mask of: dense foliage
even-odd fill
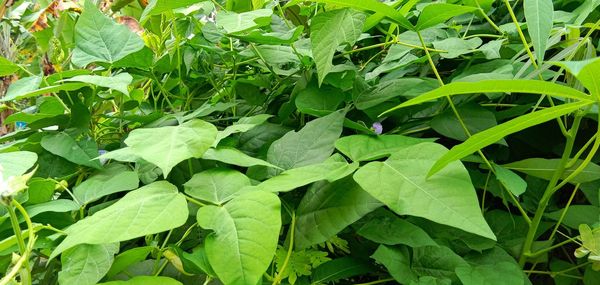
[[[0,0],[0,94],[2,127],[0,145],[0,284],[161,284],[463,284],[472,285],[567,284],[600,284],[600,91],[600,1],[596,0],[383,0],[209,0],[80,0]]]

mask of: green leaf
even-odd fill
[[[216,148],[210,148],[203,154],[202,159],[213,160],[220,161],[228,164],[245,167],[256,166],[264,166],[278,169],[282,169],[263,160],[252,157],[246,154],[235,148],[223,147],[218,147]]]
[[[313,120],[308,123],[298,132],[293,131],[289,132],[279,139],[270,145],[267,155],[267,161],[283,169],[290,169],[322,162],[324,161],[333,153],[335,141],[339,138],[343,128],[344,113],[338,111],[330,114],[324,117]],[[271,170],[270,175],[275,175],[281,171]]]
[[[19,176],[25,174],[28,170],[34,166],[37,161],[38,157],[36,153],[27,151],[15,151],[17,152],[0,153],[0,168],[2,176],[5,180],[12,176]]]
[[[66,84],[55,85],[51,86],[43,87],[39,89],[29,90],[21,89],[17,91],[13,92],[7,92],[6,97],[0,98],[0,102],[24,99],[34,97],[39,95],[52,93],[56,93],[60,91],[71,91],[80,89],[86,86],[86,84],[80,83],[64,83]],[[10,91],[10,86],[8,90]]]
[[[470,12],[476,10],[476,7],[463,6],[451,4],[443,3],[434,3],[428,5],[424,7],[419,17],[415,29],[420,31],[434,26],[438,24],[443,23],[448,20],[456,16]]]
[[[125,281],[113,281],[102,283],[98,283],[98,285],[183,285],[182,283],[176,280],[169,277],[157,276],[137,276]]]
[[[484,80],[476,82],[454,82],[443,86],[439,88],[407,101],[393,108],[386,111],[382,115],[398,109],[423,103],[436,99],[454,95],[501,92],[513,92],[533,94],[543,94],[559,98],[566,98],[584,101],[593,100],[590,96],[577,90],[566,86],[544,81],[536,80]]]
[[[553,27],[553,19],[554,9],[552,0],[524,0],[523,4],[525,17],[527,25],[527,29],[530,36],[538,63],[539,65],[543,62],[550,33]]]
[[[216,24],[224,29],[229,34],[233,33],[237,33],[249,30],[258,27],[268,25],[271,21],[271,16],[274,12],[270,9],[261,9],[242,13],[238,13],[226,11],[218,11],[216,18]]]
[[[223,131],[219,131],[217,137],[213,146],[215,146],[223,139],[233,134],[246,132],[263,123],[267,121],[273,115],[265,114],[255,115],[257,116],[246,117],[240,118],[237,122],[230,126],[226,127]]]
[[[464,142],[454,147],[436,162],[429,171],[429,177],[439,171],[451,162],[460,159],[496,142],[506,136],[522,130],[548,121],[561,116],[573,112],[590,104],[587,100],[581,102],[577,102],[565,104],[526,114],[492,128],[485,130],[474,135]]]
[[[156,248],[152,246],[144,246],[142,247],[136,247],[121,253],[115,257],[113,262],[109,270],[106,274],[107,277],[110,278],[121,272],[126,269],[131,265],[145,260],[148,255]]]
[[[364,135],[353,135],[340,138],[335,142],[336,149],[353,161],[367,161],[379,159],[393,154],[409,146],[429,141],[433,141],[433,139],[424,139],[398,135],[381,135],[377,136],[371,135]]]
[[[139,181],[137,172],[131,170],[126,166],[119,164],[110,164],[104,169],[91,176],[73,189],[73,193],[80,203],[87,204],[105,196],[115,193],[136,189],[139,185]]]
[[[460,162],[454,162],[437,175],[427,178],[426,173],[438,158],[446,154],[447,150],[441,145],[427,142],[406,148],[382,162],[372,162],[362,167],[354,174],[354,178],[364,190],[383,203],[399,215],[411,215],[425,218],[438,223],[451,226],[484,237],[495,240],[495,236],[483,218],[476,194],[467,171]]]
[[[492,265],[488,264],[482,265],[475,265],[455,268],[455,271],[463,285],[520,285],[524,284],[524,280],[522,276],[520,267],[514,263],[503,261],[501,262],[496,262]]]
[[[356,258],[348,256],[344,256],[324,263],[317,267],[313,271],[312,278],[313,284],[327,284],[330,282],[348,278],[365,274],[372,272],[377,269],[370,263],[366,260]]]
[[[529,175],[547,180],[550,180],[556,171],[560,163],[560,159],[531,158],[502,165],[505,168],[524,173]],[[600,179],[600,166],[594,163],[590,162],[579,175],[575,176],[570,182],[575,184],[589,182]],[[577,162],[572,166],[564,171],[564,172],[560,179],[565,179],[570,175],[580,166],[583,161],[578,159]]]
[[[47,212],[68,212],[78,210],[81,206],[76,202],[72,200],[66,199],[57,199],[29,206],[26,207],[27,212],[30,217],[38,216],[36,215]],[[22,217],[20,220],[24,220]]]
[[[128,87],[131,83],[133,79],[131,75],[127,73],[122,73],[112,76],[81,75],[59,81],[57,83],[64,82],[82,82],[86,83],[115,90],[127,95],[129,95]]]
[[[323,181],[316,183],[311,186],[305,194],[296,211],[295,240],[294,245],[296,249],[303,249],[315,244],[325,242],[345,228],[359,219],[366,214],[381,206],[381,204],[366,192],[349,177],[332,183]]]
[[[147,128],[135,129],[130,133],[125,142],[131,149],[134,155],[138,156],[149,162],[150,162],[161,168],[165,177],[167,176],[173,167],[184,160],[191,158],[200,158],[208,150],[215,140],[218,131],[214,125],[198,119],[194,119],[177,126],[170,126],[155,128]]]
[[[410,254],[405,247],[392,247],[384,245],[380,245],[371,257],[381,264],[384,265],[392,277],[397,281],[403,284],[407,284],[412,281],[416,281],[419,277],[412,271],[411,266]]]
[[[311,2],[331,4],[336,6],[343,7],[347,7],[363,11],[370,11],[378,13],[383,15],[397,24],[407,29],[412,29],[413,25],[404,17],[402,11],[397,11],[391,7],[380,2],[376,0],[355,0],[351,1],[343,0],[307,0]],[[289,7],[297,4],[306,0],[294,0],[285,5],[284,7]]]
[[[399,217],[387,210],[383,209],[379,209],[366,217],[367,222],[356,231],[357,234],[376,243],[388,245],[396,245],[400,244],[407,245],[411,247],[432,246],[438,245],[423,229]]]
[[[493,164],[493,167],[495,171],[496,177],[502,184],[506,189],[516,196],[519,196],[525,192],[527,187],[527,183],[521,177],[510,170],[499,165]]]
[[[186,7],[199,2],[198,0],[150,0],[147,5],[145,9],[144,9],[140,18],[140,23],[145,23],[150,16],[157,15],[174,10],[174,9]]]
[[[278,175],[271,178],[253,187],[260,190],[272,192],[285,192],[290,191],[317,181],[324,180],[334,181],[350,174],[358,168],[358,163],[347,164],[347,162],[331,161],[305,166],[287,170]]]
[[[83,13],[80,16],[75,26],[75,48],[72,54],[72,62],[77,66],[85,66],[93,62],[100,62],[113,63],[121,59],[130,54],[140,50],[144,47],[144,42],[137,34],[133,32],[126,26],[118,24],[101,12],[90,0],[86,0]]]
[[[81,285],[93,285],[100,281],[108,271],[119,248],[118,242],[108,244],[82,244],[65,251],[61,257],[62,269],[58,274],[58,280],[59,284],[64,285],[76,284]]]
[[[326,75],[330,72],[333,67],[332,61],[334,54],[339,46],[346,43],[350,45],[354,44],[361,34],[365,19],[365,15],[350,9],[339,9],[319,14],[311,19],[311,32],[310,37],[313,55],[316,65],[318,76],[319,85],[321,85]],[[334,34],[332,31],[336,31]]]
[[[158,181],[130,192],[110,206],[97,212],[93,215],[80,220],[65,230],[67,237],[55,248],[50,257],[52,259],[65,250],[79,244],[100,244],[124,241],[143,236],[163,232],[183,225],[187,219],[188,215],[187,203],[184,195],[180,194],[175,186],[165,181]]]
[[[41,146],[48,151],[54,154],[64,158],[69,161],[77,164],[99,169],[102,167],[98,160],[94,160],[98,152],[95,142],[83,140],[77,141],[69,135],[63,132],[60,133],[47,135],[42,138],[41,142]]]
[[[195,198],[213,203],[214,204],[222,204],[228,201],[234,197],[234,195],[244,187],[250,185],[250,179],[238,171],[225,168],[213,168],[196,174],[188,181],[184,185],[185,193]]]
[[[460,114],[460,122],[451,108],[434,117],[430,122],[432,129],[446,137],[462,141],[466,141],[469,137],[465,132],[463,128],[463,124],[466,126],[470,134],[474,134],[497,125],[496,118],[494,113],[485,108],[473,103],[456,107],[456,111]],[[496,143],[506,145],[505,140],[501,140]]]
[[[5,95],[2,101],[7,101],[13,99],[20,98],[24,95],[36,90],[40,85],[42,81],[42,77],[38,76],[31,76],[22,78],[14,82],[9,85]]]
[[[576,77],[588,90],[591,94],[597,97],[600,97],[600,80],[596,77],[600,71],[600,58],[588,59],[590,60],[579,61],[554,62],[555,64],[563,67]]]
[[[212,267],[221,281],[225,284],[239,285],[252,284],[257,284],[271,263],[275,253],[281,226],[280,209],[280,201],[276,194],[260,191],[252,191],[237,196],[222,207],[212,206],[205,206],[199,209],[197,215],[198,224],[203,228],[215,231],[206,237],[205,242],[207,256]]]
[[[17,65],[5,58],[0,56],[0,77],[1,77],[13,74],[14,73],[18,70],[19,70],[19,66]]]
[[[474,52],[482,44],[482,40],[479,38],[472,38],[467,40],[460,38],[452,37],[440,41],[436,41],[432,43],[435,49],[445,50],[447,52],[440,52],[440,56],[444,58],[456,58],[462,55]]]
[[[299,111],[305,114],[309,114],[319,116],[323,116],[329,114],[333,111],[337,110],[339,106],[345,98],[345,96],[342,90],[332,87],[328,85],[324,85],[319,88],[316,84],[309,84],[306,88],[300,91],[296,97],[295,104]]]
[[[443,246],[427,246],[413,249],[412,268],[415,273],[420,276],[430,276],[442,279],[445,278],[458,281],[455,272],[456,269],[462,267],[469,267],[469,264],[461,257],[455,253],[450,248]]]

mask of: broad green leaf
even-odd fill
[[[336,149],[353,161],[367,161],[379,159],[393,154],[409,146],[432,140],[434,139],[426,139],[416,138],[400,135],[381,135],[377,136],[373,135],[361,135],[363,134],[340,137],[335,143]]]
[[[502,165],[502,167],[512,170],[521,172],[529,175],[547,180],[550,180],[556,171],[560,163],[560,159],[531,158]],[[600,179],[600,166],[592,162],[590,162],[581,172],[581,173],[573,178],[570,182],[575,184],[589,182]],[[570,175],[580,166],[583,161],[579,159],[573,166],[565,170],[560,179],[565,179]]]
[[[14,73],[18,70],[19,70],[19,66],[17,65],[5,58],[0,56],[0,77],[10,75]]]
[[[347,7],[363,11],[370,11],[378,13],[383,15],[393,21],[397,24],[407,29],[412,29],[413,25],[404,17],[402,11],[397,11],[391,7],[380,2],[376,0],[355,0],[351,1],[343,0],[307,0],[311,2],[331,4],[336,6],[343,7]],[[285,5],[284,7],[288,7],[300,3],[306,0],[294,0]]]
[[[274,12],[270,9],[260,9],[256,10],[242,13],[238,13],[226,11],[221,11],[217,13],[216,20],[216,24],[224,29],[229,34],[242,32],[258,27],[268,25],[271,21],[271,16]]]
[[[259,29],[254,30],[244,34],[234,34],[230,36],[238,38],[244,41],[257,43],[262,44],[269,44],[273,45],[280,44],[284,45],[285,44],[289,45],[297,41],[302,34],[304,30],[304,26],[298,26],[293,29],[283,32],[264,32]]]
[[[140,21],[142,24],[145,23],[150,16],[157,15],[174,10],[174,9],[186,7],[201,1],[197,0],[150,0],[144,10],[140,18]]]
[[[447,153],[447,149],[438,144],[426,142],[421,144],[410,146],[395,154],[383,162],[372,162],[362,167],[354,174],[354,178],[363,189],[399,215],[411,215],[425,218],[438,223],[454,227],[495,241],[495,236],[483,218],[475,191],[467,171],[460,162],[455,161],[437,175],[426,178],[427,172],[439,158]]]
[[[332,61],[334,54],[339,46],[346,43],[350,45],[354,44],[361,34],[365,19],[365,15],[350,9],[339,9],[319,14],[311,19],[311,31],[310,36],[313,55],[316,65],[318,76],[319,85],[321,85],[324,79],[333,67]]]
[[[328,161],[326,162],[300,167],[287,170],[253,187],[260,190],[272,192],[285,192],[290,191],[317,181],[324,180],[334,181],[349,175],[358,168],[358,163],[349,164],[346,162]]]
[[[57,199],[29,206],[25,208],[29,216],[32,217],[36,216],[39,214],[47,212],[68,212],[78,210],[81,206],[76,202],[72,200],[68,199]]]
[[[524,280],[520,268],[517,264],[505,261],[501,261],[493,264],[475,265],[460,267],[456,268],[455,271],[463,285],[520,285],[524,284]]]
[[[582,224],[586,224],[592,226],[597,224],[600,216],[600,208],[595,206],[589,205],[571,205],[564,215],[565,209],[560,209],[546,214],[545,216],[550,219],[557,221],[562,218],[562,225],[568,227],[572,229],[577,229]]]
[[[475,7],[464,6],[444,3],[433,3],[425,6],[419,16],[415,29],[420,31],[434,26],[438,24],[443,23],[448,20],[456,16],[460,15],[476,10]]]
[[[279,139],[270,145],[267,155],[267,161],[283,169],[290,169],[317,163],[323,162],[333,153],[335,141],[339,138],[343,128],[344,113],[338,111],[324,117],[313,120],[306,124],[302,129],[297,132],[293,131],[289,132]],[[269,174],[276,175],[279,171],[272,170]]]
[[[119,248],[118,242],[108,244],[82,244],[65,251],[61,257],[62,270],[58,274],[58,280],[59,284],[64,285],[76,284],[81,285],[93,285],[100,281],[108,271]]]
[[[240,118],[237,122],[232,125],[227,127],[222,131],[218,131],[217,137],[213,146],[215,146],[224,138],[236,133],[241,133],[246,132],[259,125],[267,121],[273,115],[265,114],[261,114],[255,116]]]
[[[144,47],[144,42],[139,36],[124,25],[118,24],[101,12],[91,0],[86,0],[83,12],[80,16],[75,26],[75,48],[72,54],[72,62],[77,66],[84,67],[90,63],[97,62],[113,63],[121,59],[130,54],[140,50]]]
[[[77,141],[67,133],[61,132],[62,133],[53,134],[44,136],[41,141],[41,146],[48,151],[54,154],[64,158],[67,160],[77,164],[99,169],[102,167],[98,160],[94,160],[98,152],[95,142],[83,140]]]
[[[106,274],[107,277],[110,278],[126,269],[131,265],[145,260],[148,255],[156,248],[152,246],[144,246],[142,247],[136,247],[123,252],[116,256],[109,270]]]
[[[234,285],[257,284],[271,263],[275,253],[281,226],[279,198],[275,194],[262,191],[253,191],[237,196],[222,207],[212,206],[205,206],[199,209],[197,215],[198,224],[203,228],[215,231],[205,238],[206,251],[210,264],[221,281],[227,285]]]
[[[377,269],[366,259],[360,259],[348,256],[342,257],[328,261],[313,269],[313,273],[311,277],[314,284],[327,284],[333,281],[335,281],[365,274],[372,272]]]
[[[165,177],[167,176],[173,167],[184,160],[191,158],[200,158],[208,150],[215,140],[218,131],[214,125],[198,119],[194,119],[177,126],[170,126],[155,128],[142,128],[133,130],[124,142],[131,148],[134,155],[138,156],[149,162],[150,162],[161,168]]]
[[[536,80],[484,80],[476,82],[454,82],[443,86],[439,88],[407,101],[393,108],[386,111],[382,115],[398,109],[423,103],[436,99],[454,95],[465,94],[489,93],[496,92],[513,92],[535,94],[543,94],[559,98],[566,98],[584,101],[593,100],[590,96],[577,90],[566,86],[544,81]]]
[[[553,27],[553,19],[554,9],[552,0],[524,0],[523,5],[525,18],[527,25],[527,29],[530,36],[538,63],[539,65],[543,62],[550,33]]]
[[[349,177],[332,183],[324,181],[313,184],[307,191],[299,205],[296,212],[295,241],[294,245],[296,249],[303,249],[315,244],[325,242],[342,230],[359,219],[366,214],[381,206],[381,204],[366,192]]]
[[[353,99],[358,110],[365,110],[371,108],[391,99],[401,97],[406,97],[410,98],[415,97],[433,89],[437,88],[439,83],[435,81],[419,78],[401,78],[397,79],[391,80],[381,82],[372,88],[366,89]],[[394,49],[394,45],[390,50],[391,53]],[[407,54],[409,50],[405,50]]]
[[[584,247],[590,251],[595,255],[600,255],[600,240],[598,240],[598,235],[593,233],[593,232],[589,225],[585,224],[580,224],[579,227],[580,239],[582,242]]]
[[[368,221],[356,231],[357,234],[376,243],[388,245],[396,245],[400,244],[407,245],[411,247],[432,246],[438,245],[423,229],[399,217],[387,210],[383,209],[379,209],[365,217]]]
[[[14,82],[9,85],[4,96],[3,101],[6,101],[23,97],[24,94],[27,94],[38,89],[42,81],[42,77],[38,76],[31,76],[22,78]]]
[[[234,195],[244,187],[250,185],[250,179],[238,171],[226,168],[212,168],[196,174],[188,181],[184,185],[185,193],[195,198],[213,203],[214,204],[222,204],[232,199]]]
[[[183,285],[182,283],[176,280],[169,277],[157,276],[137,276],[125,281],[113,281],[102,283],[98,283],[98,285]]]
[[[19,176],[25,174],[28,170],[34,166],[37,161],[38,157],[36,153],[27,151],[15,151],[17,152],[0,153],[0,171],[1,175],[5,180],[12,176]]]
[[[526,114],[492,128],[485,130],[474,135],[464,142],[454,147],[437,161],[431,168],[428,175],[431,176],[453,161],[460,159],[496,142],[506,136],[517,132],[532,126],[534,126],[573,112],[590,104],[587,100],[581,102],[577,102],[565,104]]]
[[[420,276],[430,276],[442,279],[446,278],[455,281],[459,281],[454,271],[460,267],[469,267],[469,264],[460,256],[453,252],[450,248],[443,246],[427,246],[413,249],[412,263],[411,265],[414,272]]]
[[[440,52],[440,56],[444,58],[456,58],[462,55],[470,53],[475,52],[478,47],[482,44],[482,40],[479,38],[472,38],[467,40],[460,38],[455,37],[451,37],[440,41],[436,41],[432,43],[435,49],[443,50],[447,52]]]
[[[61,91],[71,91],[80,89],[86,86],[86,84],[80,83],[64,83],[66,84],[55,85],[44,87],[37,89],[25,92],[20,92],[24,90],[19,90],[19,92],[15,92],[11,93],[7,92],[6,97],[0,98],[0,102],[16,100],[24,99],[38,96],[39,95],[55,93]]]
[[[86,75],[81,75],[59,81],[57,83],[64,82],[82,82],[86,83],[115,90],[127,95],[129,95],[128,87],[131,83],[133,79],[131,75],[127,73],[121,73],[114,76],[108,76]]]
[[[223,147],[218,147],[216,148],[210,148],[203,154],[202,159],[213,160],[220,161],[228,164],[245,167],[256,166],[263,166],[275,168],[280,170],[280,168],[267,162],[263,160],[252,157],[246,154],[235,148]]]
[[[499,165],[493,164],[493,167],[495,171],[496,177],[504,187],[514,195],[519,196],[525,192],[527,187],[527,183],[521,177],[510,170]]]
[[[392,277],[397,281],[403,284],[407,284],[412,281],[416,281],[418,278],[417,274],[412,271],[411,266],[410,254],[406,247],[393,247],[384,245],[380,245],[371,257],[381,264],[384,265]]]
[[[467,104],[456,107],[456,111],[460,114],[460,122],[459,120],[451,109],[448,109],[433,118],[430,122],[432,129],[446,137],[462,141],[466,141],[469,137],[465,132],[463,128],[463,124],[466,126],[470,134],[474,134],[498,125],[494,113],[485,108],[484,108],[477,104]],[[501,140],[496,143],[506,145],[505,140]]]
[[[143,236],[163,232],[183,225],[188,217],[187,203],[183,194],[178,193],[177,188],[173,185],[165,181],[158,181],[130,192],[110,206],[97,212],[93,215],[80,220],[65,230],[67,237],[55,248],[50,257],[52,259],[65,250],[79,244],[103,244],[124,241]]]
[[[342,90],[326,85],[319,87],[315,84],[309,84],[306,88],[300,91],[296,97],[295,104],[298,110],[303,113],[319,116],[324,116],[338,109],[339,105],[345,100],[345,96]]]
[[[119,164],[110,164],[104,169],[91,176],[73,189],[73,193],[80,203],[86,204],[108,195],[115,193],[136,189],[139,185],[139,181],[137,172],[131,170],[126,166]]]
[[[600,97],[600,81],[597,76],[600,71],[600,58],[595,58],[583,61],[576,61],[556,62],[554,63],[565,68],[579,80],[588,90],[591,94],[597,97]]]

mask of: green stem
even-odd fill
[[[562,223],[575,196],[579,188],[580,184],[578,183],[573,190],[571,194],[567,203],[562,211],[560,216],[553,229],[548,239],[548,240],[552,240],[558,229]]]
[[[524,242],[523,245],[521,254],[519,258],[519,263],[522,267],[525,265],[527,258],[531,253],[531,248],[535,239],[536,234],[542,218],[550,200],[555,191],[554,192],[555,185],[557,185],[558,181],[565,171],[565,167],[569,160],[573,147],[578,129],[583,115],[581,114],[577,114],[567,137],[565,148],[558,166],[546,188],[541,198],[533,218]]]
[[[294,239],[295,227],[296,220],[295,216],[295,212],[292,212],[291,215],[290,237],[290,240],[288,250],[286,257],[282,266],[275,277],[271,285],[275,285],[280,284],[282,278],[282,274],[284,273],[287,266],[291,257],[293,250]]]

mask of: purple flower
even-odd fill
[[[374,123],[373,123],[371,128],[374,132],[374,133],[379,135],[382,134],[383,130],[383,127],[381,123],[380,122],[376,122]]]

